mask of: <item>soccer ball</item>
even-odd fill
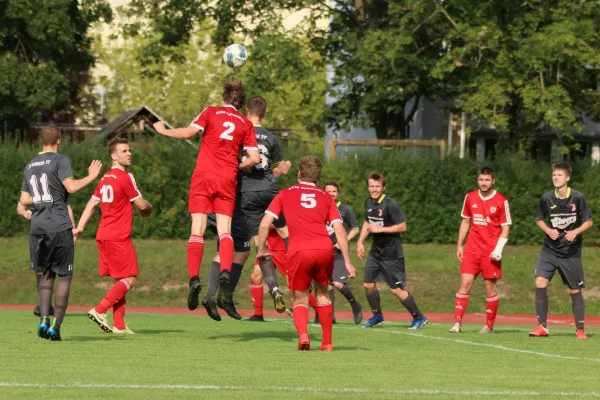
[[[234,68],[238,68],[244,65],[247,59],[247,51],[242,45],[238,44],[230,44],[225,50],[223,54],[223,60],[229,67]]]

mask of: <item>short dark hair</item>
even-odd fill
[[[369,180],[381,181],[383,186],[385,187],[385,179],[383,175],[377,172],[373,172],[375,171],[369,173],[366,180],[367,183],[367,185]]]
[[[488,167],[483,167],[479,169],[478,172],[477,176],[482,175],[491,175],[493,179],[494,178],[495,178],[494,170],[492,168]]]
[[[569,164],[564,162],[560,163],[556,163],[552,165],[552,170],[560,170],[565,171],[565,172],[567,176],[571,176],[572,170]]]
[[[222,99],[225,104],[231,105],[238,109],[242,107],[245,102],[246,95],[244,86],[241,80],[229,80],[224,83],[223,88]]]
[[[247,107],[248,113],[258,117],[262,119],[266,114],[267,107],[267,103],[265,99],[258,96],[256,96],[249,99],[247,103]]]
[[[42,127],[40,131],[39,137],[41,142],[43,146],[51,146],[56,144],[61,137],[61,131],[57,126],[53,125],[47,125]]]
[[[122,144],[128,144],[129,142],[127,138],[126,138],[118,136],[115,137],[109,141],[107,147],[109,156],[111,156],[116,150],[117,145]]]
[[[304,181],[316,184],[319,180],[321,176],[322,164],[321,160],[315,156],[309,155],[301,158],[299,165],[300,178]]]
[[[326,182],[323,186],[323,190],[324,189],[328,186],[332,186],[336,188],[339,192],[339,187],[337,183],[333,181],[328,181],[330,182]]]

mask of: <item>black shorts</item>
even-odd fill
[[[565,258],[559,257],[547,251],[541,251],[538,257],[535,273],[536,278],[541,277],[551,280],[557,270],[564,284],[573,290],[581,289],[585,287],[583,266],[581,258]]]
[[[62,232],[46,234],[34,234],[30,235],[30,269],[45,275],[51,272],[55,273],[60,276],[71,276],[73,272],[74,254],[74,244],[72,230],[71,229]]]
[[[234,244],[234,250],[237,252],[245,252],[250,251],[250,237],[246,225],[245,218],[242,212],[236,209],[233,214],[231,226],[231,233]],[[208,215],[208,221],[209,229],[214,233],[218,235],[216,227],[216,216],[213,212]],[[217,252],[219,249],[219,240],[217,236]]]
[[[379,259],[370,254],[367,259],[365,266],[364,279],[364,283],[374,283],[382,280],[378,278],[382,275],[390,288],[391,289],[398,289],[396,288],[405,289],[406,287],[406,278],[404,258],[392,259]]]
[[[348,278],[344,260],[342,253],[338,250],[335,250],[334,267],[331,282],[335,282],[346,283]]]
[[[245,216],[246,220],[246,224],[251,237],[258,235],[259,227],[266,210],[269,206],[274,198],[277,194],[277,191],[262,191],[258,192],[243,192],[236,194],[240,200],[241,210]],[[285,220],[282,214],[273,224],[278,228],[282,228],[286,226]]]

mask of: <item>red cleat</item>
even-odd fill
[[[333,347],[332,344],[329,344],[325,345],[321,345],[321,348],[320,346],[319,351],[324,352],[331,352],[333,351]]]
[[[587,335],[585,334],[584,330],[578,330],[577,329],[576,334],[577,339],[587,339]]]
[[[308,334],[302,334],[300,337],[298,344],[298,350],[301,351],[309,351],[310,349],[310,340]]]
[[[547,337],[548,335],[548,329],[543,327],[540,323],[532,332],[529,333],[530,338],[531,337]]]

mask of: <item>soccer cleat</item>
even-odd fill
[[[121,330],[114,326],[112,330],[113,334],[135,334],[135,332],[134,332],[128,328],[127,324],[123,330]]]
[[[202,300],[202,305],[205,309],[209,317],[216,321],[221,321],[221,317],[218,312],[218,310],[216,304],[214,300],[206,299]]]
[[[461,331],[461,324],[457,322],[449,330],[450,333],[460,333]]]
[[[375,314],[368,320],[363,324],[362,325],[363,328],[370,328],[374,326],[383,322],[384,322],[384,318],[382,314]]]
[[[289,308],[286,307],[286,311],[285,311],[290,318],[293,318],[293,310]]]
[[[95,308],[94,308],[89,311],[88,312],[88,318],[97,324],[104,332],[108,333],[112,333],[112,329],[108,323],[107,317],[106,314],[100,314],[96,312]]]
[[[332,318],[332,324],[337,324],[337,322],[335,318],[336,317]]]
[[[47,339],[49,338],[48,333],[49,326],[48,321],[49,323],[48,318],[41,318],[40,322],[37,329],[37,336],[43,339]]]
[[[319,349],[319,351],[324,352],[331,352],[333,351],[333,347],[332,344],[328,344],[326,345],[321,345]]]
[[[493,327],[491,330],[486,324],[479,332],[479,334],[493,334],[494,332]]]
[[[34,313],[35,316],[40,317],[41,317],[41,314],[40,307],[38,304],[34,309],[33,313]],[[53,316],[54,314],[54,308],[51,304],[49,310],[49,316]]]
[[[227,313],[227,315],[234,319],[239,320],[243,319],[239,313],[238,313],[234,304],[233,301],[227,301],[224,303],[220,302],[221,298],[219,297],[217,300],[217,306],[222,309]]]
[[[48,339],[51,341],[62,341],[60,330],[52,327],[53,328],[49,328],[47,332],[48,336]]]
[[[219,289],[217,297],[218,301],[222,304],[225,304],[227,300],[226,296],[229,288],[230,274],[231,273],[227,270],[222,270],[220,274],[220,280]]]
[[[411,330],[415,330],[420,329],[427,324],[428,321],[426,317],[424,316],[423,316],[419,319],[413,319],[413,320],[409,328],[407,329]]]
[[[362,312],[362,308],[358,302],[355,302],[352,306],[352,310],[354,318],[354,323],[356,324],[360,324],[362,321],[363,317]]]
[[[265,316],[259,315],[253,315],[247,319],[247,321],[256,322],[265,322],[264,317]]]
[[[585,334],[584,330],[577,330],[576,333],[576,338],[579,339],[587,339],[587,335]]]
[[[531,332],[529,334],[530,337],[547,337],[549,334],[548,329],[544,327],[540,324]]]
[[[310,349],[310,340],[308,334],[302,334],[299,339],[298,346],[298,350],[301,351],[309,351]]]
[[[189,293],[188,297],[187,304],[189,310],[194,310],[198,308],[199,302],[199,295],[201,291],[201,286],[200,281],[198,277],[192,277],[189,282]]]
[[[278,290],[280,289],[274,289],[271,293],[271,295],[274,301],[274,306],[277,312],[280,313],[284,313],[286,310],[286,306],[285,306],[283,294]]]

